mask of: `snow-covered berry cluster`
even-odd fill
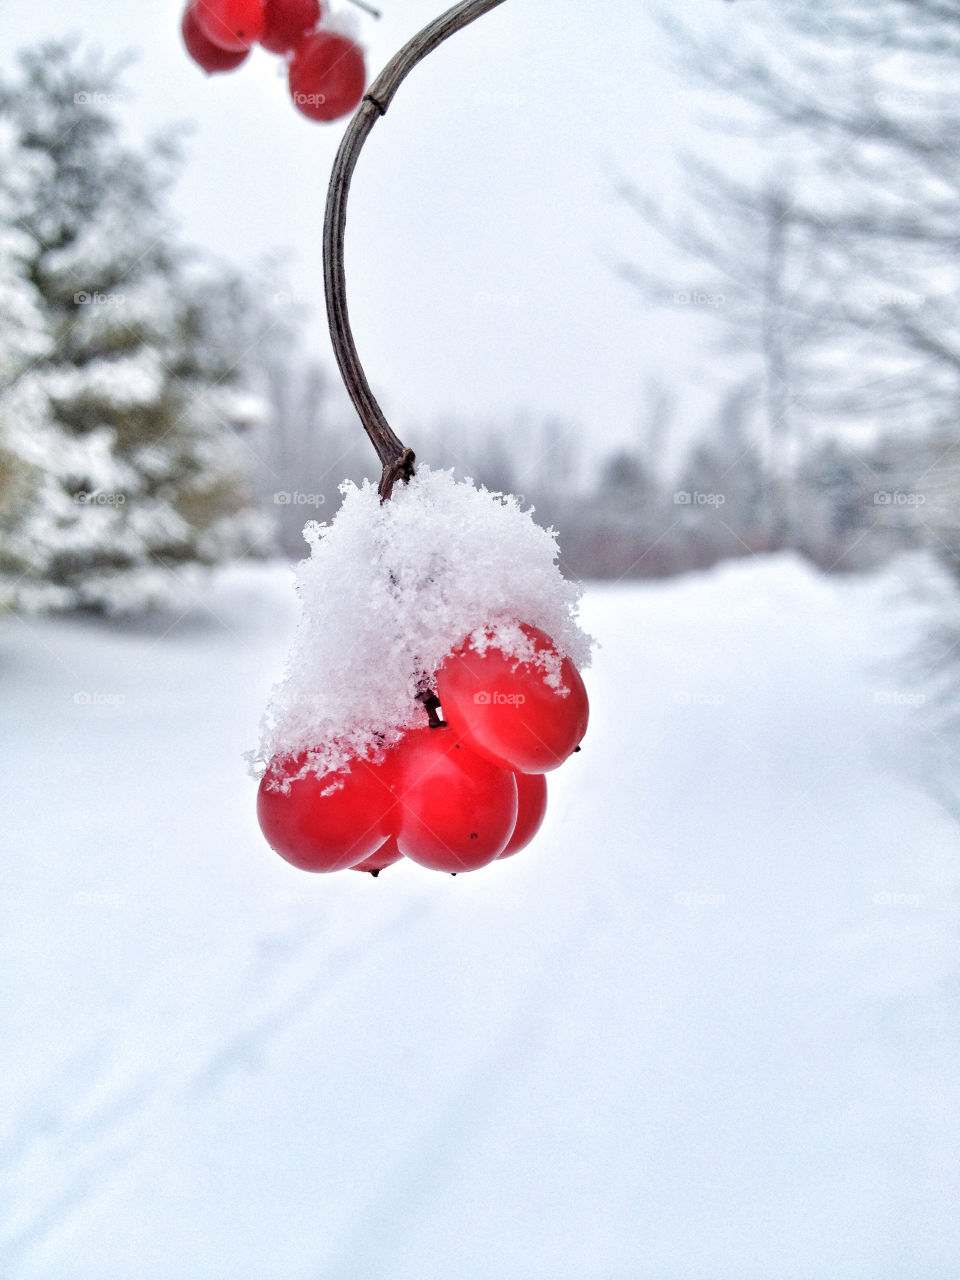
[[[363,49],[345,33],[333,27],[327,8],[318,0],[188,0],[181,22],[181,35],[188,54],[208,75],[232,71],[246,60],[254,43],[288,60],[288,80],[292,102],[303,115],[314,121],[331,122],[353,112],[361,100],[366,87],[366,71]]]
[[[293,865],[312,871],[355,869],[377,872],[404,856],[436,871],[474,870],[524,847],[540,827],[546,808],[545,775],[576,751],[587,727],[588,699],[577,667],[588,663],[590,643],[575,619],[579,590],[558,572],[555,536],[537,525],[519,502],[424,466],[384,504],[372,485],[344,486],[345,501],[330,526],[307,526],[313,553],[299,571],[303,614],[284,681],[276,689],[264,722],[258,816],[268,843]]]

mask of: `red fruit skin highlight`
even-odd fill
[[[241,65],[249,55],[249,49],[235,50],[227,50],[213,43],[206,37],[198,24],[194,4],[190,4],[184,11],[181,23],[181,36],[187,52],[191,59],[209,75],[232,71]]]
[[[285,54],[291,52],[302,38],[320,23],[323,13],[319,0],[263,0],[263,31],[259,43],[267,50],[276,54]]]
[[[541,667],[506,657],[499,649],[488,646],[482,655],[465,642],[437,670],[436,681],[443,717],[477,753],[497,764],[525,774],[543,773],[559,767],[573,752],[585,734],[590,710],[584,684],[574,664],[565,657],[559,667],[564,694],[547,684]],[[523,623],[520,627],[539,651],[559,656],[551,638],[539,629]]]
[[[257,811],[260,827],[268,843],[282,858],[301,869],[316,872],[331,872],[351,868],[379,850],[393,834],[398,814],[389,759],[382,764],[354,760],[349,768],[319,777],[312,772],[296,777],[304,761],[303,755],[272,761],[258,790]],[[285,791],[280,784],[290,782]]]
[[[403,855],[425,867],[455,873],[477,869],[493,861],[505,848],[516,826],[518,804],[516,780],[512,772],[498,767],[476,755],[449,728],[431,728],[411,731],[397,748],[396,773],[400,811],[396,842]]]
[[[263,31],[263,0],[192,0],[199,28],[208,41],[226,50],[235,51],[248,50],[252,44],[258,41]]]
[[[366,71],[363,51],[352,41],[338,33],[322,30],[306,37],[297,44],[289,68],[289,89],[295,107],[309,119],[321,122],[331,122],[353,112],[362,99],[366,86]]]

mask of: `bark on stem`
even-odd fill
[[[413,473],[414,453],[403,445],[389,425],[371,389],[357,352],[349,321],[344,263],[344,249],[347,202],[351,180],[361,149],[378,118],[385,114],[401,83],[414,67],[450,36],[505,1],[501,0],[462,0],[425,27],[398,52],[372,84],[346,130],[336,156],[328,189],[323,238],[324,281],[327,312],[333,349],[344,383],[384,469],[379,488],[382,501],[388,498],[397,479],[408,480]]]

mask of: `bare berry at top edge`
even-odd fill
[[[227,50],[213,43],[205,36],[198,23],[194,4],[189,4],[184,12],[181,23],[181,33],[184,45],[190,58],[208,74],[214,74],[232,71],[241,65],[249,56],[249,49]]]
[[[264,25],[263,0],[192,0],[198,25],[205,37],[212,43],[224,49],[234,51],[246,50],[261,37]]]
[[[366,87],[366,72],[363,51],[353,41],[338,33],[321,30],[305,37],[296,47],[289,69],[289,86],[291,97],[298,111],[311,120],[330,122],[352,113],[361,101]]]
[[[264,0],[263,12],[264,16],[263,33],[260,38],[261,45],[270,52],[284,54],[291,52],[302,38],[318,26],[322,17],[322,8],[319,0]]]

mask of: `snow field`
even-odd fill
[[[583,751],[550,777],[547,823],[528,851],[456,880],[405,863],[371,876],[309,877],[269,852],[255,827],[254,789],[241,761],[294,631],[298,609],[288,568],[241,568],[222,575],[185,616],[147,625],[5,619],[0,637],[6,703],[2,771],[7,855],[1,877],[0,1274],[13,1280],[355,1280],[493,1280],[647,1280],[954,1280],[958,1249],[957,827],[910,777],[921,730],[913,705],[876,699],[905,678],[892,666],[890,582],[825,578],[783,556],[652,586],[588,588],[582,623],[601,643],[587,677],[593,715]]]

